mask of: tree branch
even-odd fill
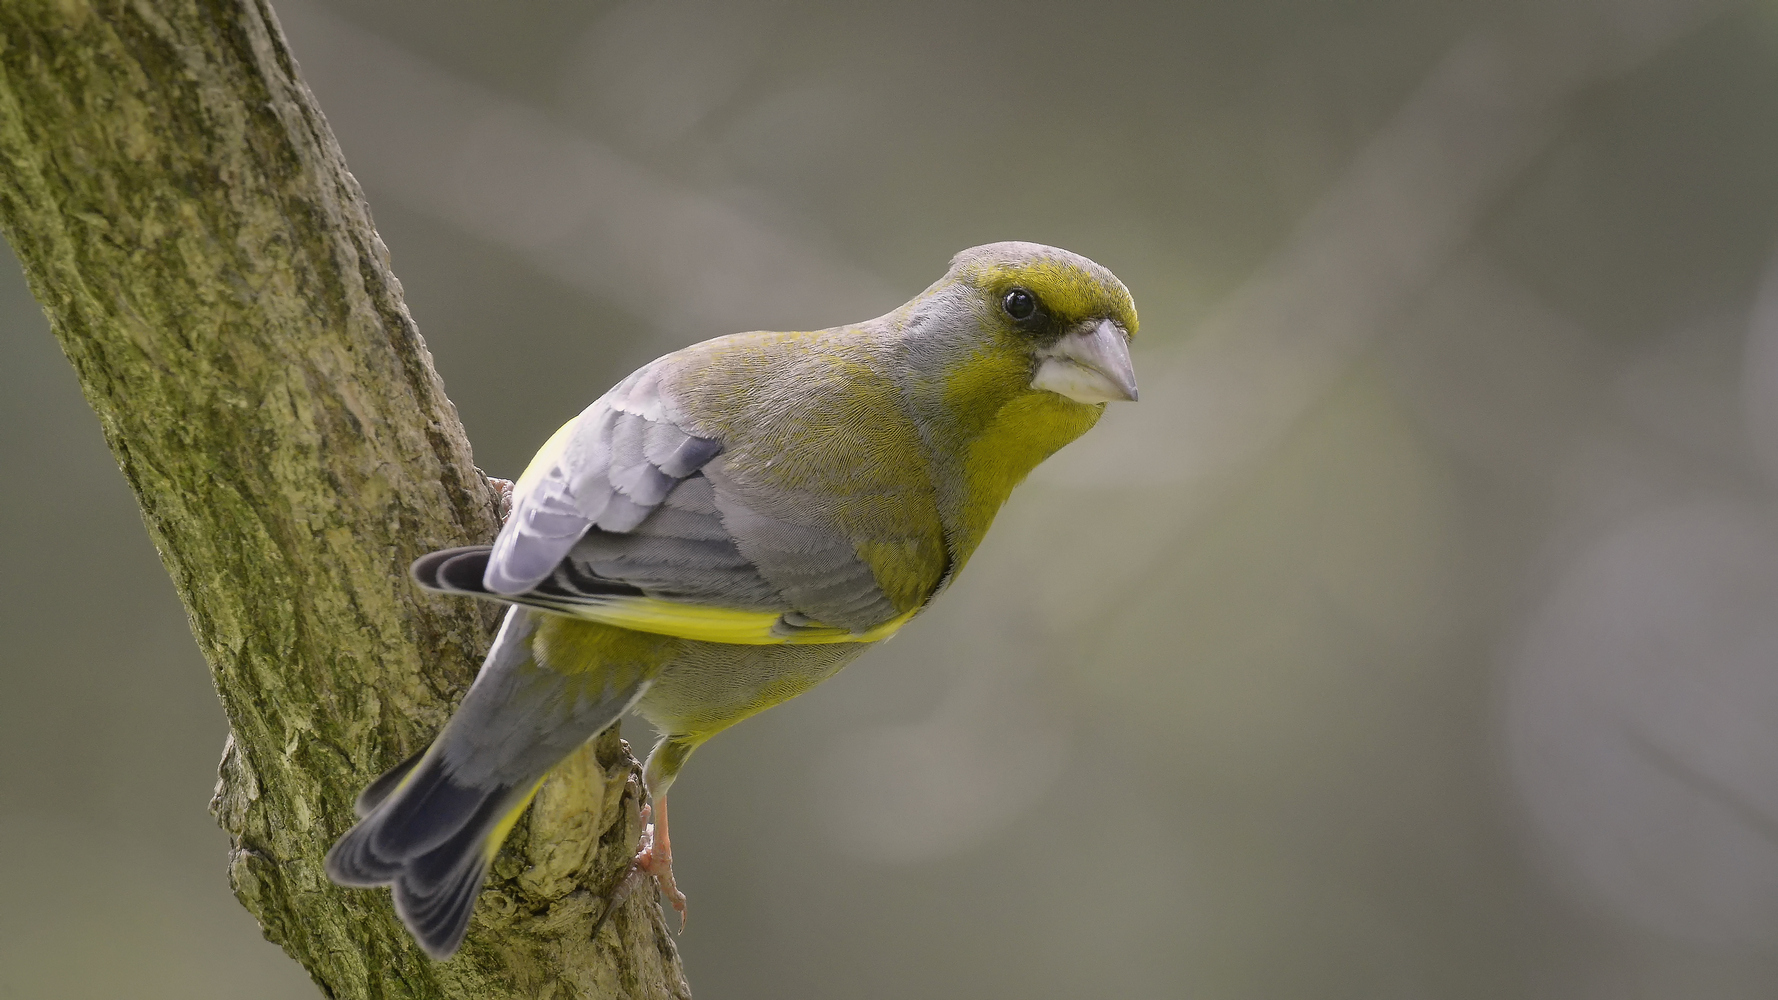
[[[425,744],[471,679],[494,621],[492,609],[424,596],[406,579],[407,562],[425,551],[493,536],[494,500],[407,309],[363,199],[266,3],[249,0],[17,0],[0,8],[0,221],[138,499],[149,531],[186,607],[232,726],[213,811],[233,838],[230,878],[240,900],[331,997],[660,997],[689,995],[658,903],[637,893],[591,941],[591,921],[634,850],[639,829],[636,763],[612,731],[554,775],[498,860],[464,950],[449,963],[431,964],[397,924],[387,893],[337,889],[322,874],[323,851],[350,824],[352,797],[374,775]]]

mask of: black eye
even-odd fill
[[[1013,288],[1005,294],[1002,300],[1002,308],[1014,321],[1025,321],[1034,316],[1038,308],[1036,297],[1025,288]]]

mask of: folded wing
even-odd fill
[[[513,511],[494,544],[433,552],[414,563],[413,577],[427,589],[483,596],[644,631],[715,642],[758,644],[871,641],[891,634],[918,609],[895,607],[852,542],[838,532],[759,513],[732,490],[722,468],[722,441],[687,433],[671,417],[652,364],[627,379],[555,434],[515,485]]]
[[[685,433],[663,411],[656,363],[636,371],[554,434],[515,485],[512,512],[495,543],[484,573],[483,586],[492,594],[511,596],[526,593],[550,575],[576,544],[591,528],[624,534],[645,520],[677,485],[721,452],[721,442]]]

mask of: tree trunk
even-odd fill
[[[493,498],[408,311],[364,202],[265,2],[250,0],[10,0],[0,4],[0,221],[142,508],[147,527],[184,602],[232,726],[213,810],[234,841],[229,876],[240,900],[331,997],[687,997],[671,936],[651,893],[635,893],[592,940],[592,919],[634,850],[639,830],[637,766],[613,731],[558,770],[497,861],[463,950],[451,962],[430,963],[397,923],[387,892],[337,889],[322,874],[323,851],[352,823],[351,801],[363,784],[431,739],[472,677],[495,621],[493,608],[421,594],[405,576],[408,561],[430,549],[490,539],[497,525]],[[96,567],[92,599],[101,599],[104,567]]]

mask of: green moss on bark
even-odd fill
[[[493,499],[406,307],[365,204],[266,4],[242,0],[14,0],[0,5],[0,223],[80,380],[187,610],[232,726],[213,810],[233,838],[230,877],[240,900],[331,997],[659,997],[688,995],[658,904],[636,893],[598,937],[588,941],[592,913],[636,846],[635,763],[613,732],[561,769],[502,855],[462,953],[449,963],[429,963],[396,923],[387,893],[340,890],[324,878],[321,855],[348,825],[357,789],[431,738],[473,675],[493,623],[491,610],[421,594],[404,571],[417,554],[494,534]]]

